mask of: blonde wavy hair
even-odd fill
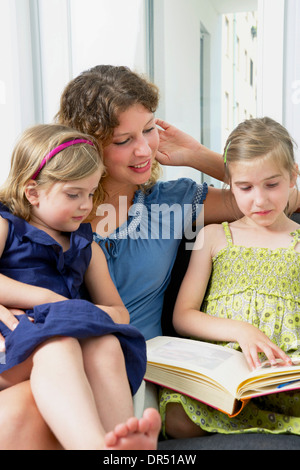
[[[111,143],[114,131],[119,124],[118,116],[134,105],[140,104],[153,114],[156,110],[159,102],[159,89],[145,77],[136,73],[124,66],[99,65],[82,73],[68,84],[62,94],[59,111],[55,118],[56,122],[66,125],[92,136],[104,147]],[[142,189],[146,189],[154,185],[161,175],[161,168],[156,159],[152,166],[151,176],[148,182],[142,185]]]
[[[35,180],[39,187],[49,188],[58,182],[78,180],[89,176],[99,169],[104,173],[105,169],[102,158],[102,154],[97,142],[89,136],[66,126],[53,124],[46,124],[33,126],[24,132],[19,139],[12,153],[10,172],[6,181],[0,189],[0,201],[15,215],[29,221],[31,214],[31,207],[25,194],[26,185],[37,171],[44,157],[53,149],[70,140],[81,139],[92,141],[94,145],[83,143],[72,145],[57,154],[47,162],[38,175]],[[104,194],[100,184],[94,196],[94,207],[89,217],[90,221],[95,214],[97,206],[104,200]]]

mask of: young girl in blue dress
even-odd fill
[[[5,340],[5,348],[0,366],[0,389],[5,389],[30,378],[32,393],[41,414],[64,449],[90,449],[119,448],[126,449],[155,448],[160,423],[158,413],[149,409],[141,420],[133,418],[132,396],[140,386],[145,370],[145,344],[143,336],[129,324],[129,315],[110,277],[104,255],[100,247],[94,242],[90,224],[84,222],[101,201],[101,189],[99,184],[104,168],[97,144],[87,136],[64,126],[56,125],[39,125],[25,131],[14,150],[9,177],[0,191],[0,303],[7,308],[22,309],[26,313],[18,316],[18,326],[12,331],[1,323],[0,332]],[[93,303],[81,299],[81,290],[84,283]]]
[[[244,215],[241,219],[228,223],[209,225],[200,232],[184,279],[180,289],[174,312],[174,326],[181,335],[219,343],[225,346],[242,350],[251,369],[260,367],[262,357],[266,357],[272,364],[279,362],[290,365],[292,358],[300,358],[300,226],[287,216],[290,190],[295,186],[298,173],[294,158],[293,143],[287,131],[279,124],[268,118],[244,121],[231,133],[226,144],[224,157],[228,182],[239,209]],[[287,433],[300,434],[300,392],[286,392],[253,399],[246,406],[236,417],[230,417],[219,411],[186,396],[164,389],[161,395],[160,407],[166,434],[175,437],[188,437],[217,432],[226,434],[248,432]]]

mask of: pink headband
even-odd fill
[[[88,140],[80,139],[76,139],[64,143],[55,148],[49,153],[44,157],[38,169],[32,177],[33,180],[35,180],[42,169],[47,162],[48,161],[57,154],[66,148],[70,146],[82,143],[85,143],[94,146],[93,142],[92,142]]]

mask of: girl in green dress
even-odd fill
[[[187,272],[183,281],[174,310],[174,326],[180,335],[219,343],[228,347],[242,350],[251,369],[259,367],[263,358],[267,358],[273,365],[279,361],[286,365],[300,356],[300,226],[288,217],[288,202],[291,189],[295,187],[299,169],[295,163],[293,142],[287,130],[270,118],[248,120],[238,126],[230,135],[225,147],[224,160],[228,182],[238,207],[244,216],[234,222],[206,226],[198,235]],[[189,397],[165,389],[161,391],[160,408],[165,434],[175,438],[195,437],[207,433],[226,433],[259,432],[300,434],[300,392],[284,392],[254,399],[234,418]]]

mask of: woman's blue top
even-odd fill
[[[202,209],[202,205],[206,197],[208,188],[206,182],[202,185],[186,178],[181,178],[175,181],[165,182],[159,182],[146,193],[140,190],[135,193],[134,202],[130,210],[128,220],[108,237],[104,238],[94,233],[94,239],[102,248],[106,256],[111,276],[130,314],[131,324],[140,330],[147,340],[161,334],[161,316],[165,291],[170,281],[170,277],[177,253],[178,247],[183,236],[190,240],[195,235],[192,224]]]

